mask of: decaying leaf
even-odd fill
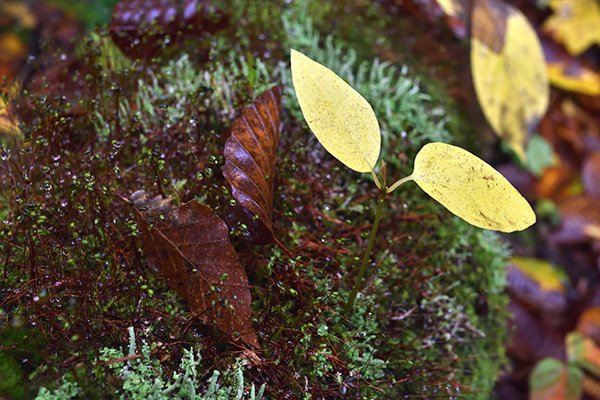
[[[231,135],[227,140],[224,151],[225,161],[223,172],[224,176],[231,186],[234,198],[245,208],[255,214],[268,230],[273,233],[272,221],[273,191],[275,170],[276,152],[279,135],[281,91],[278,86],[267,91],[257,98],[252,104],[244,109],[234,122]]]
[[[564,90],[576,92],[591,96],[595,96],[600,95],[600,73],[592,66],[579,59],[572,56],[559,45],[552,41],[542,37],[542,43],[547,65],[548,76],[551,83],[555,86]]]
[[[293,85],[305,120],[317,138],[327,151],[348,167],[359,172],[370,172],[374,167],[379,157],[381,144],[381,136],[377,119],[371,106],[364,98],[342,79],[332,71],[297,51],[291,49],[291,65]]]
[[[598,377],[600,377],[600,348],[596,345],[592,339],[584,336],[578,332],[572,332],[567,335],[566,339],[567,353],[569,361],[577,365]]]
[[[191,311],[205,323],[213,326],[233,338],[239,337],[245,343],[255,347],[259,347],[256,335],[251,324],[251,297],[246,274],[229,239],[227,225],[206,206],[195,201],[191,201],[178,207],[170,206],[170,200],[158,196],[150,199],[143,191],[133,193],[130,199],[138,214],[138,220],[144,234],[143,249],[148,263],[162,276],[167,279],[169,286],[185,299]]]
[[[543,54],[539,40],[534,30],[524,15],[517,9],[499,0],[475,0],[472,20],[471,65],[474,84],[478,99],[486,118],[496,134],[505,140],[522,160],[526,159],[525,146],[529,135],[535,128],[548,107],[549,97],[548,78]]]
[[[564,365],[560,360],[548,357],[542,360],[537,364],[529,378],[530,386],[530,400],[580,400],[583,386],[583,373],[576,367]]]
[[[549,0],[549,4],[555,13],[548,18],[544,24],[543,29],[551,33],[559,42],[564,44],[571,54],[578,54],[584,51],[590,46],[594,44],[600,44],[600,5],[597,0]]]
[[[420,150],[415,159],[414,170],[411,177],[423,190],[453,213],[471,224],[482,228],[510,232],[526,229],[536,221],[536,216],[528,203],[521,195],[499,172],[479,158],[462,148],[443,143],[429,143]]]

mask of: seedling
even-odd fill
[[[347,311],[351,310],[358,292],[362,287],[368,263],[387,196],[404,183],[413,181],[428,194],[457,216],[477,227],[505,232],[511,232],[525,229],[535,223],[536,217],[530,206],[517,190],[496,170],[478,157],[460,147],[438,142],[426,144],[415,156],[413,173],[387,186],[385,162],[381,163],[381,180],[375,171],[381,148],[381,134],[375,113],[369,103],[347,83],[332,71],[297,51],[291,49],[291,65],[293,86],[305,120],[319,141],[327,151],[349,168],[358,172],[370,172],[380,192],[375,214],[375,218],[354,284],[346,306]]]

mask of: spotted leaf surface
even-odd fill
[[[317,138],[327,151],[348,167],[359,172],[368,172],[373,169],[379,157],[381,144],[381,136],[379,126],[374,112],[370,104],[356,91],[348,84],[331,70],[311,59],[298,51],[291,50],[291,66],[293,83],[297,98],[306,122]]]
[[[517,190],[495,169],[471,153],[461,148],[443,143],[429,143],[420,150],[415,159],[414,170],[411,177],[423,190],[453,213],[471,224],[482,228],[507,232],[522,230],[535,223],[536,217],[530,206]]]

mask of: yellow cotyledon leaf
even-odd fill
[[[379,126],[374,112],[370,104],[348,84],[331,70],[295,50],[291,50],[291,63],[292,79],[297,98],[306,122],[317,138],[327,151],[348,167],[359,172],[367,172],[372,171],[379,157],[381,144],[381,136]]]
[[[472,24],[471,65],[474,84],[478,99],[485,116],[495,133],[506,141],[522,160],[525,160],[525,149],[528,138],[547,109],[549,101],[549,86],[544,55],[537,35],[525,16],[517,9],[499,0],[475,0]]]
[[[443,143],[436,142],[427,144],[420,150],[415,159],[414,168],[411,178],[428,194],[453,213],[473,225],[478,227],[505,232],[511,232],[525,229],[535,223],[536,216],[529,204],[521,195],[501,174],[488,164],[473,154],[459,147]]]

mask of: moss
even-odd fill
[[[385,134],[385,155],[391,180],[409,174],[414,153],[428,140],[455,140],[447,127],[448,111],[407,68],[377,61],[367,43],[381,36],[377,6],[365,18],[361,33],[342,20],[339,31],[317,33],[329,25],[328,19],[340,4],[332,2],[313,15],[317,2],[276,3],[271,7],[258,7],[256,2],[231,1],[239,5],[231,19],[235,31],[213,38],[209,63],[173,49],[173,58],[147,68],[127,61],[103,35],[94,36],[77,50],[87,95],[75,101],[29,93],[33,109],[23,126],[27,140],[19,152],[12,143],[12,170],[1,169],[3,176],[27,170],[12,180],[2,179],[2,196],[10,206],[0,230],[0,257],[9,266],[7,282],[13,295],[5,304],[7,318],[33,320],[47,332],[50,355],[38,361],[32,387],[69,375],[87,397],[101,381],[106,391],[124,390],[121,366],[108,375],[93,368],[93,356],[102,347],[116,348],[122,343],[125,330],[132,325],[153,343],[171,343],[169,350],[157,349],[162,361],[144,356],[145,371],[163,376],[177,370],[185,344],[192,342],[202,348],[204,370],[227,369],[242,352],[187,315],[186,306],[146,264],[139,248],[140,233],[130,208],[118,198],[141,188],[175,198],[176,203],[198,198],[220,215],[233,198],[219,171],[223,166],[222,147],[235,112],[268,86],[282,82],[286,95],[276,182],[275,227],[279,238],[294,252],[291,259],[275,246],[253,247],[243,241],[244,235],[232,228],[232,237],[252,283],[255,325],[263,347],[257,363],[244,371],[257,384],[268,383],[266,393],[272,398],[396,397],[471,394],[485,398],[503,360],[502,349],[505,299],[503,269],[505,250],[495,235],[479,231],[452,216],[414,186],[402,187],[389,202],[374,253],[380,272],[371,278],[350,316],[342,312],[370,223],[376,192],[368,176],[351,173],[323,152],[306,129],[291,90],[287,62],[282,56],[290,46],[299,48],[337,71],[372,102]],[[264,41],[255,40],[260,30],[268,34]],[[314,26],[307,15],[315,16]]]

